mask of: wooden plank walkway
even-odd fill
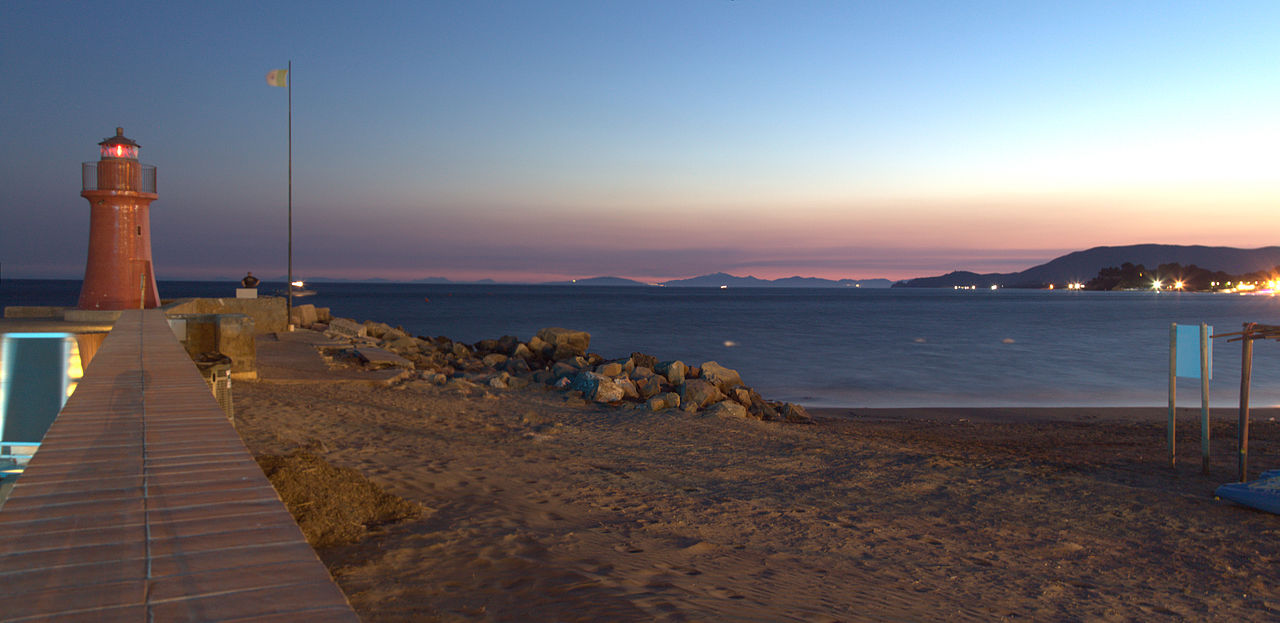
[[[216,402],[159,310],[134,310],[120,317],[0,512],[0,621],[259,621],[355,622],[359,621]]]

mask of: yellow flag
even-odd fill
[[[269,71],[266,75],[266,81],[270,86],[281,87],[288,87],[288,69],[278,69]]]

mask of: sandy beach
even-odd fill
[[[814,410],[816,424],[801,425],[601,405],[536,385],[519,391],[410,382],[382,386],[353,382],[236,384],[237,428],[258,456],[308,452],[422,508],[416,516],[369,527],[357,542],[317,549],[364,621],[570,621],[1271,620],[1280,615],[1280,593],[1272,579],[1280,551],[1280,518],[1213,499],[1214,487],[1235,478],[1234,410],[1215,412],[1214,466],[1209,477],[1200,474],[1197,411],[1187,409],[1181,418],[1179,467],[1166,467],[1164,409],[990,409]],[[1275,410],[1254,410],[1251,444],[1254,473],[1280,465],[1280,427]]]

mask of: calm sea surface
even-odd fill
[[[1245,321],[1280,325],[1280,300],[1274,297],[1134,292],[999,291],[816,289],[702,289],[682,288],[316,283],[317,295],[295,301],[330,308],[335,315],[402,326],[412,333],[472,342],[509,334],[526,340],[542,327],[562,326],[591,332],[591,351],[617,358],[637,351],[693,363],[714,360],[740,371],[745,381],[770,398],[820,406],[1159,406],[1167,403],[1169,323],[1211,324],[1217,332],[1237,331]],[[0,283],[0,305],[75,305],[79,281],[6,280]],[[1256,343],[1251,402],[1257,406],[1280,405],[1280,342]],[[1238,402],[1241,344],[1214,341],[1213,405],[1230,407]],[[160,282],[162,298],[232,295],[235,284],[204,282]],[[1185,379],[1179,384],[1180,406],[1198,406],[1199,382]]]

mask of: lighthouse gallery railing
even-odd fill
[[[130,189],[138,192],[156,194],[156,166],[139,164],[140,178],[136,188]],[[99,190],[98,161],[82,163],[82,190]]]

